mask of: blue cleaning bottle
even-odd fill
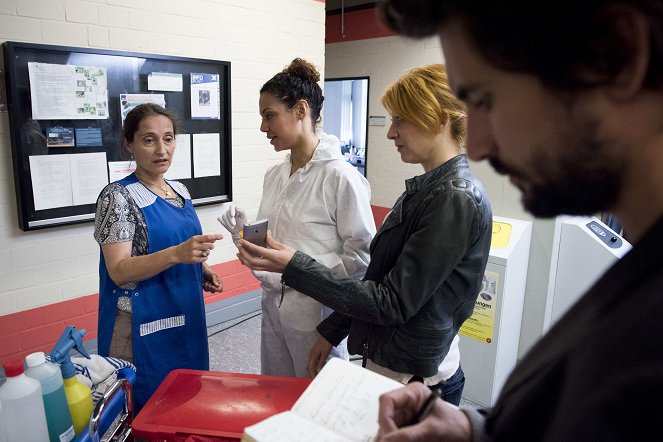
[[[90,418],[93,410],[93,402],[90,389],[76,379],[76,370],[70,358],[69,352],[73,347],[82,355],[89,359],[90,357],[83,345],[82,338],[85,334],[84,328],[79,331],[73,326],[67,326],[51,353],[51,361],[55,362],[60,364],[63,380],[65,393],[69,407],[74,428],[75,434],[79,435],[82,431],[88,427]]]
[[[25,372],[26,376],[30,377],[37,380],[41,383],[42,391],[42,398],[44,403],[50,442],[68,442],[74,439],[75,434],[71,416],[69,409],[60,368],[56,365],[46,361],[44,352],[36,352],[27,356],[25,360],[28,368]]]

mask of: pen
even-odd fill
[[[441,396],[441,391],[438,387],[434,389],[432,389],[430,394],[415,416],[413,424],[418,423],[425,419],[432,409],[434,405],[436,400]]]

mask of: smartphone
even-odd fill
[[[258,220],[252,223],[246,223],[243,228],[243,233],[242,238],[254,244],[264,247],[266,247],[266,236],[268,228],[268,219],[261,219],[263,220]]]

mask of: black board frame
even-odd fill
[[[25,231],[89,222],[94,219],[95,204],[88,204],[35,210],[29,162],[29,156],[38,155],[106,152],[107,161],[129,160],[121,146],[121,122],[119,94],[164,93],[167,108],[177,114],[180,134],[220,133],[220,176],[195,177],[179,180],[188,187],[194,206],[199,206],[232,201],[231,111],[230,62],[225,61],[87,48],[49,45],[9,41],[3,43],[11,144],[19,228]],[[28,67],[28,62],[35,62],[103,67],[107,68],[108,90],[108,119],[96,120],[33,120]],[[192,119],[190,104],[190,73],[219,74],[220,88],[220,119]],[[101,128],[103,146],[93,147],[47,147],[45,141],[46,129],[55,127]],[[147,76],[156,72],[182,74],[183,91],[147,91]]]

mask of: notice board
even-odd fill
[[[178,134],[174,158],[166,178],[182,182],[189,190],[194,206],[232,201],[231,151],[230,62],[222,61],[15,42],[3,42],[11,142],[19,226],[24,231],[55,226],[88,222],[94,219],[96,196],[104,185],[121,178],[135,168],[121,144],[121,130],[126,113],[141,102],[161,103],[178,117]]]

